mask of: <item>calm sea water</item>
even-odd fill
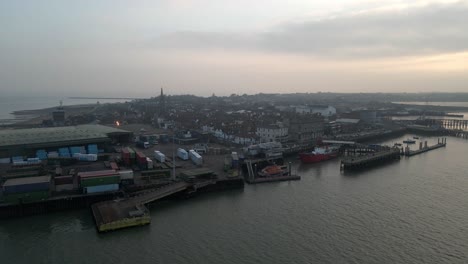
[[[440,106],[445,106],[464,107],[468,107],[468,102],[424,102],[415,101],[411,102],[393,102],[399,104],[418,105],[423,105]]]
[[[468,185],[467,164],[468,140],[449,138],[447,147],[358,173],[341,173],[338,160],[312,165],[295,165],[303,180],[299,181],[253,185],[246,185],[245,189],[203,195],[183,201],[169,201],[151,208],[152,222],[149,226],[124,230],[106,234],[97,234],[90,210],[77,211],[0,221],[0,255],[3,263],[217,263],[441,263],[468,263]],[[406,135],[398,139],[387,140],[388,145],[413,136]],[[436,139],[423,137],[432,144]]]
[[[19,117],[17,117],[11,114],[12,112],[22,110],[33,110],[59,106],[61,100],[64,105],[94,104],[98,102],[102,103],[111,103],[129,101],[127,100],[101,99],[74,99],[59,97],[40,97],[10,96],[2,96],[0,99],[0,123],[10,123]]]

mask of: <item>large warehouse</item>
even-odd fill
[[[128,142],[132,136],[132,132],[127,131],[112,127],[100,125],[80,125],[73,126],[46,128],[16,129],[4,130],[0,130],[0,158],[5,158],[15,156],[30,156],[34,154],[37,149],[55,149],[63,147],[77,146],[91,144],[96,144],[102,148],[104,148],[112,143]]]

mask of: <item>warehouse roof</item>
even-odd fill
[[[50,146],[54,144],[59,144],[65,142],[86,144],[87,143],[93,143],[93,141],[99,141],[101,142],[109,140],[108,135],[116,133],[132,133],[127,131],[115,128],[99,125],[80,125],[78,126],[68,126],[64,127],[42,128],[20,129],[0,130],[0,147],[22,146],[35,147],[30,145],[39,145],[48,144],[45,146]]]
[[[39,183],[50,182],[51,180],[50,174],[45,176],[30,177],[20,178],[10,179],[6,180],[3,186],[8,186],[21,185]]]

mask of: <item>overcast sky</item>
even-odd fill
[[[0,2],[0,91],[5,95],[55,94],[61,96],[154,96],[162,85],[169,94],[223,95],[248,93],[333,92],[419,92],[448,91],[468,92],[468,1],[336,0],[332,1],[292,0],[239,0],[233,1],[211,0],[160,0],[156,1],[82,0],[78,1],[52,0],[5,0]]]

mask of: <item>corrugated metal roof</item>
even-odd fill
[[[82,140],[97,139],[106,139],[108,138],[107,134],[114,133],[132,133],[127,131],[115,128],[99,125],[80,125],[78,126],[57,127],[49,128],[38,128],[22,129],[0,130],[0,147],[20,145],[37,144]]]
[[[47,176],[42,176],[30,177],[20,178],[10,179],[6,180],[3,186],[10,186],[19,185],[30,184],[39,183],[50,182],[51,178],[50,175],[45,175]]]

